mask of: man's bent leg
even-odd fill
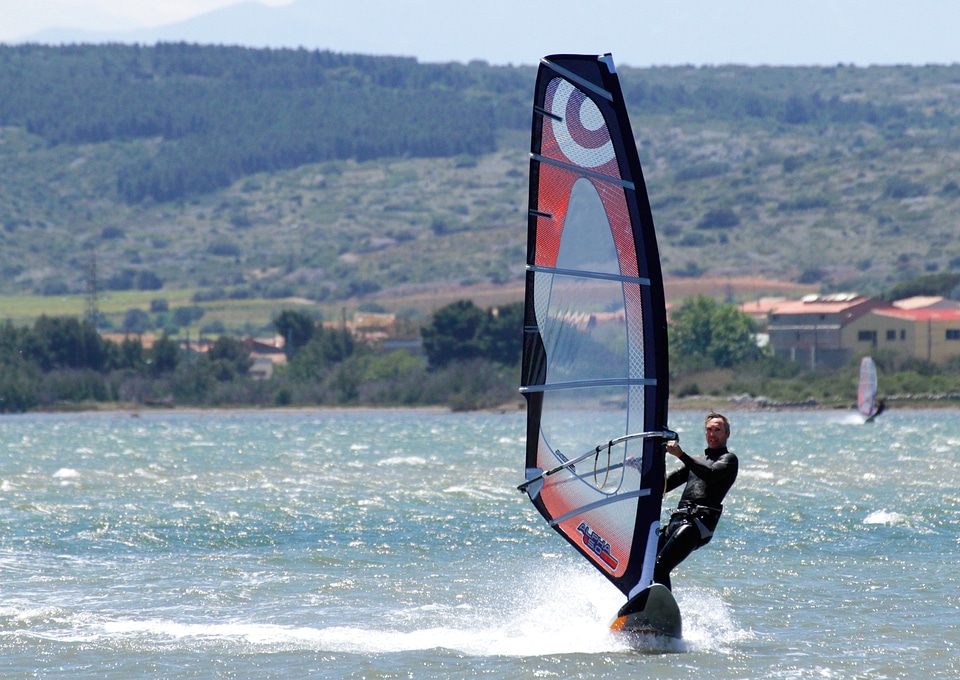
[[[670,589],[671,583],[669,573],[697,548],[700,542],[700,533],[695,525],[685,522],[674,531],[667,540],[658,554],[653,577],[654,581],[663,585]]]

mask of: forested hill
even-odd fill
[[[118,170],[118,191],[129,202],[148,198],[163,201],[222,188],[245,175],[288,169],[320,161],[408,156],[439,157],[493,152],[497,128],[526,129],[529,125],[528,98],[532,69],[494,68],[484,64],[419,64],[415,59],[335,54],[331,52],[257,49],[162,43],[152,47],[119,45],[50,47],[36,46],[0,47],[0,125],[22,127],[51,144],[78,144],[158,137],[160,146],[150,158],[134,159]],[[878,100],[850,94],[850,85],[862,94],[871,79],[840,85],[811,73],[764,69],[729,69],[719,74],[699,69],[669,69],[662,73],[627,71],[625,93],[630,109],[639,113],[694,116],[721,120],[764,119],[792,124],[866,123],[882,126],[954,122],[960,112],[943,107],[932,111],[886,97]]]
[[[306,163],[349,158],[360,160],[390,156],[432,157],[489,153],[495,149],[494,130],[501,125],[517,127],[525,123],[519,97],[508,106],[509,95],[494,104],[492,97],[470,96],[473,90],[511,90],[519,96],[522,77],[504,69],[420,65],[412,59],[341,55],[325,52],[253,50],[236,47],[207,47],[185,44],[161,44],[153,46],[0,47],[0,124],[23,127],[52,144],[78,144],[159,137],[159,150],[149,158],[132,160],[118,171],[118,192],[128,202],[148,198],[163,201],[222,188],[244,175],[290,169]]]
[[[522,279],[528,141],[534,69],[471,64],[422,64],[407,58],[373,57],[313,51],[161,44],[154,46],[0,46],[0,293],[83,293],[95,261],[97,286],[107,289],[200,288],[199,297],[304,297],[340,301],[439,282],[516,281]],[[621,68],[621,75],[657,224],[665,271],[674,276],[749,274],[875,293],[917,275],[960,269],[957,217],[960,212],[960,66],[852,68]]]

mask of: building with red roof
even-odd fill
[[[844,329],[874,309],[890,307],[889,303],[865,296],[849,293],[826,295],[812,295],[796,301],[786,301],[773,305],[769,312],[769,344],[775,355],[799,362],[809,369],[835,369],[842,366],[854,356],[856,348],[844,342]]]
[[[948,308],[931,307],[916,309],[904,309],[897,307],[875,309],[851,323],[844,329],[843,343],[859,354],[868,354],[878,351],[891,351],[903,357],[911,357],[935,363],[942,363],[950,358],[960,356],[960,307]]]

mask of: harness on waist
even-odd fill
[[[678,524],[691,523],[697,528],[700,534],[700,546],[706,545],[714,534],[714,528],[717,524],[724,508],[715,508],[699,505],[689,501],[681,501],[678,508],[672,513],[668,527],[668,533],[672,534]],[[703,521],[709,522],[710,527]]]

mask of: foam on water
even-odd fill
[[[892,525],[900,525],[904,526],[908,525],[908,518],[904,514],[885,510],[878,510],[871,513],[864,518],[863,522],[866,526],[875,524],[891,526]]]
[[[679,588],[676,596],[683,616],[684,636],[687,651],[705,651],[709,650],[728,652],[739,642],[753,638],[753,634],[741,628],[736,624],[732,610],[717,592],[710,589],[699,587]]]
[[[272,647],[296,647],[318,651],[358,654],[386,654],[437,649],[444,649],[471,656],[503,656],[526,657],[561,654],[591,654],[631,650],[630,642],[609,630],[609,621],[624,600],[611,586],[579,568],[564,567],[559,574],[566,590],[552,592],[545,590],[546,597],[520,596],[510,588],[504,587],[490,608],[478,603],[453,607],[444,605],[420,606],[401,611],[385,612],[379,624],[356,626],[332,625],[327,627],[287,626],[250,622],[210,623],[190,623],[161,619],[134,620],[122,619],[102,623],[100,630],[88,629],[90,637],[141,638],[155,643],[163,639],[235,642]],[[372,621],[376,618],[372,613],[366,617]],[[443,625],[435,625],[438,620],[446,621]]]
[[[679,599],[684,615],[684,638],[682,642],[655,639],[631,640],[610,630],[608,625],[625,599],[608,584],[578,566],[569,565],[555,572],[546,586],[541,579],[528,580],[519,598],[500,603],[480,603],[452,607],[436,604],[383,614],[381,625],[354,626],[334,625],[327,627],[285,626],[244,622],[217,624],[184,623],[157,619],[140,621],[124,620],[103,623],[103,633],[109,636],[180,639],[184,640],[238,642],[269,647],[295,647],[319,651],[358,654],[384,654],[441,649],[476,657],[497,656],[530,657],[553,655],[614,653],[637,651],[658,652],[727,651],[732,644],[752,636],[736,626],[728,606],[717,593],[699,587],[685,591]],[[538,588],[543,595],[533,595]]]
[[[147,650],[173,643],[185,649],[212,644],[277,651],[301,649],[316,652],[376,655],[433,650],[445,650],[472,657],[540,657],[556,655],[650,652],[722,651],[747,635],[735,625],[730,610],[717,593],[701,588],[685,590],[679,599],[684,615],[685,636],[682,642],[647,639],[637,643],[609,630],[609,623],[625,599],[609,584],[578,564],[563,564],[547,573],[521,575],[517,581],[491,586],[491,600],[457,605],[438,603],[384,612],[378,621],[373,611],[366,614],[367,625],[285,625],[248,619],[198,621],[186,618],[110,616],[55,607],[11,606],[0,608],[0,635],[42,625],[45,639],[113,647],[122,646]],[[518,582],[525,587],[517,593]]]

